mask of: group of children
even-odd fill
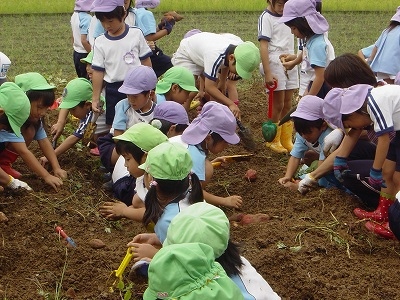
[[[115,0],[77,0],[70,24],[81,28],[74,31],[74,61],[78,77],[67,84],[63,92],[58,121],[51,129],[55,139],[61,134],[69,113],[80,120],[75,132],[54,149],[43,128],[43,117],[55,101],[55,86],[49,84],[43,76],[34,72],[17,75],[14,82],[5,82],[5,75],[11,63],[4,54],[0,53],[0,184],[4,188],[31,188],[11,165],[19,155],[30,169],[57,191],[68,174],[60,166],[57,158],[84,137],[91,124],[99,124],[95,136],[102,165],[110,172],[113,192],[120,201],[104,203],[99,210],[106,219],[128,218],[142,223],[154,234],[139,234],[128,244],[136,261],[151,261],[149,269],[149,285],[143,299],[188,296],[194,299],[206,296],[221,299],[280,299],[268,284],[239,253],[238,246],[229,240],[229,224],[224,213],[214,205],[239,208],[244,200],[238,195],[222,197],[208,193],[206,187],[213,175],[212,162],[207,158],[209,153],[217,154],[240,140],[236,133],[237,121],[241,117],[234,81],[248,78],[259,65],[267,87],[274,96],[272,119],[278,129],[274,140],[266,145],[274,151],[291,154],[285,175],[278,181],[282,185],[305,193],[317,185],[339,187],[352,193],[351,185],[345,185],[349,172],[348,160],[368,162],[351,164],[353,169],[370,167],[367,184],[379,194],[374,211],[370,212],[358,208],[353,211],[358,218],[371,220],[366,223],[366,228],[387,238],[400,238],[399,203],[400,193],[399,140],[400,86],[388,84],[378,88],[378,78],[390,83],[399,70],[379,69],[372,70],[358,55],[345,54],[334,59],[334,50],[327,37],[329,25],[320,12],[322,2],[313,0],[270,0],[258,23],[260,48],[234,35],[192,31],[185,35],[171,60],[152,42],[170,33],[175,23],[173,18],[165,18],[157,25],[149,9],[158,6],[159,0],[137,0],[133,9],[131,1]],[[400,13],[399,9],[375,46],[371,68],[385,57],[383,48],[400,27]],[[293,179],[306,153],[319,164],[315,170],[304,175],[300,182]],[[203,103],[198,116],[190,122],[188,115],[190,102],[196,96],[207,94],[212,100]],[[37,160],[27,147],[36,139],[44,156]],[[292,98],[300,83],[304,87],[297,108],[292,108]],[[175,276],[164,277],[163,269],[179,265],[173,272],[180,272],[179,281]],[[359,137],[367,130],[377,137],[377,145]],[[294,51],[293,35],[298,38],[299,52]],[[280,126],[279,121],[289,114],[291,120]],[[53,176],[43,167],[47,162],[51,165]],[[223,156],[212,161],[226,163]],[[294,145],[292,141],[293,128],[296,132]],[[193,288],[188,282],[197,282]]]

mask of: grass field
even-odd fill
[[[0,19],[0,49],[8,55],[13,62],[9,72],[10,79],[20,73],[31,71],[38,71],[57,84],[65,85],[65,80],[69,80],[76,76],[73,66],[72,53],[71,31],[69,22],[70,14],[34,14],[30,15],[3,15]],[[252,41],[258,45],[257,38],[257,20],[260,12],[216,12],[212,13],[205,12],[201,13],[184,13],[185,19],[177,24],[170,35],[160,40],[157,44],[170,56],[177,48],[185,32],[193,28],[198,28],[203,31],[222,32],[229,32],[239,35],[242,39]],[[341,12],[327,12],[325,15],[331,26],[329,35],[337,55],[347,52],[356,52],[361,48],[369,45],[376,40],[383,28],[387,25],[393,13],[387,12],[365,12],[359,13]],[[371,24],[367,29],[364,24]],[[162,15],[156,15],[157,19]]]
[[[254,0],[250,1],[236,0],[224,1],[226,0],[200,0],[196,1],[190,0],[163,0],[156,11],[164,11],[173,9],[175,10],[188,12],[193,11],[260,11],[264,9],[266,5],[266,0]],[[61,0],[57,1],[39,0],[33,0],[19,1],[17,6],[15,0],[1,0],[0,10],[0,14],[38,13],[63,13],[72,12],[74,5],[74,0]],[[399,4],[397,0],[372,1],[362,0],[353,1],[339,0],[323,0],[323,11],[390,11],[394,13],[396,8]]]

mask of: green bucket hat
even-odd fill
[[[235,300],[244,299],[242,294],[238,287],[228,276],[220,264],[214,261],[214,256],[212,248],[206,244],[196,243],[187,243],[167,246],[160,249],[153,258],[149,266],[148,277],[148,287],[143,296],[143,300],[170,299],[190,300],[207,299],[226,299]]]
[[[193,92],[197,92],[198,90],[195,85],[195,80],[193,74],[186,68],[178,66],[174,66],[167,70],[164,74],[161,80],[158,81],[155,92],[158,94],[164,94],[168,92],[171,88],[172,84],[178,84],[183,90]]]
[[[86,57],[81,59],[80,58],[80,62],[88,64],[92,64],[93,56],[93,51],[90,51]]]
[[[59,108],[67,109],[71,109],[77,106],[80,102],[84,101],[88,102],[92,102],[93,87],[90,81],[84,78],[75,78],[68,83],[64,89],[62,96],[62,101]]]
[[[214,252],[214,258],[220,257],[226,249],[228,244],[230,229],[230,225],[228,219],[223,211],[219,208],[205,202],[200,202],[189,206],[174,217],[168,228],[167,235],[163,245],[166,246],[174,244],[191,243],[197,242],[206,244],[212,247]]]
[[[29,91],[30,90],[49,90],[57,88],[53,85],[50,85],[47,81],[41,74],[34,72],[30,72],[28,73],[20,74],[15,77],[15,83],[25,92]]]
[[[253,71],[258,68],[261,60],[260,55],[260,51],[254,43],[247,41],[238,45],[237,45],[234,51],[234,54],[236,62],[236,70],[238,75],[244,79],[249,79]]]
[[[158,129],[147,123],[141,122],[136,124],[135,124],[128,129],[122,134],[113,138],[113,139],[117,140],[121,140],[130,142],[141,148],[144,152],[148,152],[152,149],[160,144],[168,141],[168,137],[164,134]]]
[[[145,163],[139,166],[139,168],[144,170],[155,178],[158,179],[177,180],[181,180],[188,176],[191,171],[192,165],[193,165],[191,157],[187,149],[180,143],[169,142],[167,143],[163,143],[150,150],[148,153]]]
[[[23,90],[14,83],[10,82],[4,82],[0,87],[0,108],[2,108],[7,117],[7,118],[14,133],[19,137],[21,136],[21,127],[25,122],[28,118],[30,114],[30,102]]]

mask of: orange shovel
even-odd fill
[[[237,162],[242,161],[246,161],[250,160],[250,158],[255,154],[241,154],[241,155],[223,156],[221,158],[225,159],[226,162],[233,162],[233,161]],[[213,162],[212,165],[215,168],[217,168],[221,166],[222,164],[222,162],[218,161],[217,162]]]

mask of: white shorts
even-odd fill
[[[306,71],[302,70],[300,70],[300,76],[299,74],[300,79],[299,94],[301,96],[303,96],[306,90],[308,90],[308,87],[311,81],[312,75],[308,74]]]
[[[388,78],[394,80],[396,77],[396,75],[386,74],[388,73],[377,72],[376,75],[378,81],[383,80]]]
[[[298,67],[295,67],[291,70],[287,70],[288,78],[284,71],[285,69],[282,64],[279,58],[279,54],[270,54],[269,57],[270,68],[273,75],[278,81],[278,85],[275,91],[296,89],[299,88],[299,84]],[[260,63],[260,72],[263,77],[264,75],[263,66]]]

